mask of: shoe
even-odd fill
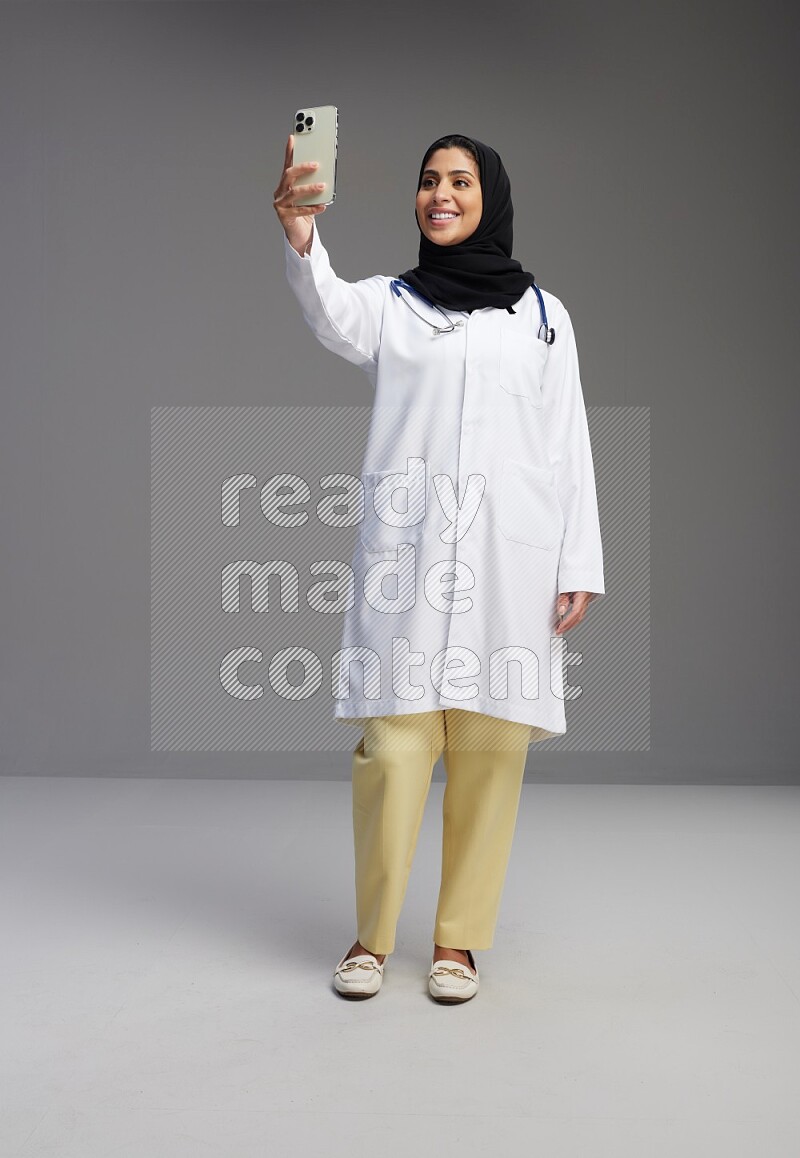
[[[359,999],[367,998],[375,995],[381,987],[386,957],[381,964],[373,954],[365,953],[350,957],[344,956],[337,965],[334,974],[334,986],[338,993],[345,997]]]
[[[429,992],[434,999],[442,1003],[455,1003],[467,1001],[476,995],[479,985],[479,976],[472,952],[467,950],[471,969],[455,961],[442,959],[433,962],[429,975]]]

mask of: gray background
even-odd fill
[[[347,753],[150,752],[150,412],[159,405],[363,405],[372,399],[367,378],[310,338],[284,277],[282,233],[271,205],[294,108],[332,102],[340,107],[340,196],[319,222],[337,273],[351,280],[415,265],[419,235],[412,215],[416,175],[424,146],[445,131],[469,132],[499,149],[511,177],[515,208],[515,256],[567,305],[576,326],[587,405],[651,408],[651,749],[637,752],[535,752],[529,757],[527,777],[542,780],[780,784],[797,782],[796,494],[798,234],[796,17],[784,3],[547,3],[439,6],[110,3],[0,6],[0,140],[2,168],[2,572],[0,768],[5,775],[350,777]],[[641,602],[631,604],[631,635],[641,637]]]

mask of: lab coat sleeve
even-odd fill
[[[585,591],[605,594],[602,547],[593,462],[586,412],[580,378],[577,346],[569,313],[565,308],[556,329],[556,338],[550,349],[543,380],[543,404],[550,463],[555,475],[558,497],[566,521],[558,571],[558,592]]]
[[[323,346],[363,369],[374,379],[380,346],[384,306],[388,278],[378,275],[351,283],[339,278],[332,269],[328,255],[319,236],[316,221],[312,218],[312,239],[310,253],[301,257],[291,245],[284,232],[286,274],[290,285],[300,304],[305,320]]]

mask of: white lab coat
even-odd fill
[[[562,654],[566,640],[554,635],[558,592],[605,592],[595,480],[575,339],[570,316],[559,298],[542,290],[547,317],[556,334],[552,347],[537,336],[541,320],[536,292],[530,286],[509,313],[506,309],[444,310],[462,326],[437,336],[421,317],[439,326],[446,324],[435,308],[405,288],[395,294],[390,275],[377,275],[350,283],[335,275],[315,221],[310,254],[300,257],[285,237],[286,274],[310,328],[324,346],[365,371],[375,394],[361,479],[364,511],[351,564],[355,578],[355,601],[345,614],[341,648],[333,663],[334,717],[353,724],[372,716],[459,708],[532,725],[531,742],[566,732]]]

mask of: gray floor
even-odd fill
[[[426,993],[439,868],[442,782],[432,787],[397,937],[380,994],[367,1002],[345,1002],[331,988],[332,967],[354,938],[350,788],[348,782],[0,779],[2,858],[2,1091],[0,1151],[5,1157],[248,1158],[273,1153],[467,1158],[537,1149],[546,1158],[723,1158],[795,1158],[800,1152],[800,791],[788,788],[525,785],[494,948],[476,954],[482,988],[467,1006],[439,1006]]]

